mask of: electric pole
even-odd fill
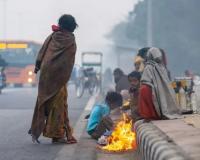
[[[6,14],[7,10],[7,3],[6,5],[7,1],[6,3],[7,0],[3,0],[3,6],[2,4],[3,8],[3,17],[4,15],[3,20],[3,39],[5,39],[6,41],[7,37],[7,12]]]
[[[153,33],[152,35],[153,29],[153,28],[152,24],[153,26],[152,21],[153,21],[152,14],[152,0],[147,0],[147,45],[150,47],[152,47],[153,43]]]

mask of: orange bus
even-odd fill
[[[2,58],[6,61],[8,65],[6,67],[4,71],[6,76],[6,84],[8,85],[21,86],[25,85],[34,86],[37,84],[37,80],[36,76],[33,72],[34,70],[35,60],[38,52],[41,47],[41,44],[31,41],[0,41],[0,53]]]

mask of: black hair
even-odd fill
[[[131,78],[135,78],[139,80],[140,82],[141,77],[141,73],[137,71],[134,71],[129,74],[128,75],[128,79]]]
[[[72,15],[66,14],[65,14],[61,16],[58,21],[58,24],[61,29],[66,30],[70,32],[74,32],[74,31],[78,26],[75,19]]]
[[[139,48],[137,56],[139,56],[143,58],[144,59],[146,59],[147,53],[150,48],[151,47],[145,47],[140,49]]]
[[[116,68],[113,72],[114,76],[116,74],[123,75],[124,73],[120,68]]]
[[[113,92],[108,92],[105,99],[105,102],[109,104],[113,104],[119,107],[120,106],[121,106],[123,101],[122,97],[120,93],[115,92],[111,91]]]

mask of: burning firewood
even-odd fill
[[[117,123],[115,128],[112,133],[111,136],[107,137],[107,142],[109,143],[105,146],[100,148],[102,149],[102,150],[110,152],[120,152],[124,151],[135,150],[136,148],[136,137],[135,132],[132,131],[132,122],[128,115],[124,114],[123,113],[123,118]]]

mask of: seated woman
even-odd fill
[[[175,94],[173,90],[170,86],[170,81],[168,75],[167,69],[163,63],[163,59],[162,54],[159,48],[150,48],[147,53],[146,61],[144,70],[142,75],[139,96],[139,106],[138,110],[141,117],[145,119],[155,120],[162,119],[171,119],[176,118],[179,112],[175,99]]]

